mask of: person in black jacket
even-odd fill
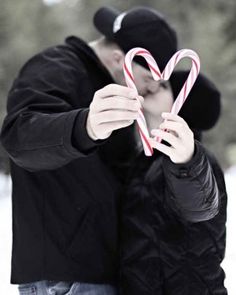
[[[66,38],[65,43],[45,49],[28,60],[21,69],[8,94],[7,109],[1,132],[1,141],[9,156],[12,181],[13,237],[11,269],[11,284],[19,284],[19,290],[21,294],[39,292],[44,293],[97,294],[115,294],[118,274],[118,217],[122,184],[114,169],[116,163],[132,154],[132,147],[129,143],[129,134],[124,127],[130,126],[137,117],[143,100],[142,96],[156,91],[156,84],[150,77],[150,73],[143,65],[143,60],[136,59],[134,70],[139,94],[124,85],[123,64],[125,53],[133,47],[142,46],[149,50],[157,60],[162,57],[160,67],[164,65],[175,52],[177,48],[176,33],[161,14],[150,8],[137,7],[123,13],[111,8],[105,7],[98,10],[94,17],[94,25],[106,36],[88,44],[74,35]]]
[[[227,291],[224,285],[225,274],[220,265],[225,255],[226,221],[226,214],[227,196],[223,173],[214,155],[204,147],[201,141],[202,131],[212,128],[215,124],[220,114],[220,94],[213,83],[206,77],[200,74],[187,100],[177,116],[170,117],[166,122],[160,124],[162,111],[168,112],[179,91],[187,77],[187,71],[177,71],[171,77],[171,84],[164,82],[159,88],[158,92],[145,98],[144,108],[149,130],[154,129],[153,133],[164,139],[157,147],[152,157],[145,157],[139,137],[136,124],[133,129],[133,140],[137,141],[136,150],[131,161],[127,164],[128,174],[122,197],[121,224],[120,265],[120,294],[125,295],[226,295]],[[193,157],[186,162],[177,164],[170,160],[173,151],[184,136],[184,130],[189,127],[193,131],[195,150]],[[214,211],[208,204],[214,199],[216,202]],[[157,128],[163,129],[167,128],[170,132],[166,134]]]

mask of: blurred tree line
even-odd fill
[[[125,1],[117,0],[108,1],[98,0],[66,0],[54,5],[47,5],[41,0],[12,0],[10,1],[1,1],[0,18],[0,127],[5,116],[7,93],[20,68],[32,55],[45,48],[63,42],[65,37],[69,35],[76,35],[90,41],[99,36],[92,24],[92,17],[97,8],[103,5],[112,5],[123,11],[135,5],[149,5],[162,12],[176,29],[179,37],[179,48],[192,48],[199,53],[201,60],[201,70],[214,81],[222,92],[222,116],[215,128],[205,133],[203,139],[206,146],[213,151],[224,169],[231,165],[236,163],[236,99],[235,95],[236,86],[235,82],[236,72],[236,0],[210,0],[206,1],[200,0],[181,0],[177,1],[165,0],[148,0],[144,1],[136,0]],[[6,154],[0,145],[0,169],[8,172],[8,162]]]

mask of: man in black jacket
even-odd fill
[[[149,50],[162,68],[177,49],[176,34],[161,15],[149,8],[139,7],[123,13],[107,8],[99,9],[94,18],[95,26],[107,37],[87,44],[82,40],[73,36],[67,38],[64,44],[49,48],[34,56],[24,65],[9,92],[6,117],[1,132],[1,140],[10,158],[10,164],[13,187],[12,199],[13,205],[13,237],[11,283],[19,285],[20,292],[35,292],[35,290],[74,294],[115,294],[116,290],[118,261],[118,228],[119,194],[123,184],[112,167],[124,157],[128,157],[132,152],[126,127],[132,124],[138,115],[138,110],[143,99],[134,91],[124,86],[122,67],[125,53],[133,47],[140,46]],[[156,90],[156,83],[150,79],[150,73],[145,69],[143,60],[137,59],[134,69],[139,94],[143,96]],[[209,219],[215,209],[216,195],[209,204]]]

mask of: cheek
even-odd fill
[[[167,91],[162,91],[155,95],[151,95],[147,96],[144,100],[144,109],[149,112],[154,114],[158,114],[164,111],[169,112],[171,111],[172,106],[174,102],[173,96],[171,92]]]
[[[162,109],[162,103],[161,105],[159,97],[155,96],[156,97],[149,96],[144,98],[144,102],[143,106],[145,111],[151,114],[155,115],[159,114],[160,110],[161,107]]]
[[[162,105],[169,109],[171,108],[174,102],[174,98],[172,92],[171,93],[168,89],[168,91],[163,91],[162,95],[161,93],[162,101]]]
[[[146,80],[146,76],[143,74],[142,69],[143,68],[137,67],[135,64],[133,67],[133,72],[135,84],[137,88],[140,92],[141,89],[141,95],[143,95],[143,90],[147,88],[147,84],[148,84]]]
[[[167,98],[169,102],[169,106],[170,104],[171,108],[174,103],[174,97],[171,91],[169,94],[168,92],[168,97]]]
[[[126,86],[125,76],[124,75],[123,70],[122,70],[118,69],[120,70],[115,71],[113,77],[116,83],[122,85]]]
[[[138,76],[136,77],[135,78],[135,84],[138,90],[142,92],[142,91],[145,87],[146,83],[144,79],[142,77]]]

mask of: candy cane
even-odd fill
[[[125,57],[125,61],[123,67],[125,78],[127,86],[136,90],[137,90],[134,80],[134,78],[132,68],[132,61],[136,54],[137,55],[144,57],[146,60],[153,77],[156,81],[160,80],[161,76],[160,71],[156,63],[156,62],[150,53],[150,52],[145,49],[141,48],[135,48],[133,49],[132,49],[127,53]],[[145,118],[143,113],[143,109],[142,107],[139,111],[139,116],[137,119],[138,127],[144,150],[146,156],[151,156],[153,153],[153,149],[150,143],[149,138],[149,134]]]
[[[180,50],[174,54],[167,64],[162,74],[156,62],[149,51],[143,48],[133,48],[126,54],[124,64],[123,66],[124,74],[127,86],[136,90],[137,90],[134,79],[132,68],[132,63],[133,59],[136,55],[141,56],[145,59],[155,81],[164,80],[168,80],[170,77],[177,63],[183,58],[188,57],[192,59],[192,66],[189,74],[186,81],[183,86],[171,109],[171,113],[178,114],[189,93],[195,82],[200,70],[200,60],[196,52],[192,50],[188,49],[184,49]],[[139,116],[137,119],[138,127],[144,150],[146,156],[151,156],[153,153],[153,149],[150,142],[150,138],[145,118],[143,112],[143,107],[139,111]],[[155,140],[160,141],[161,139],[156,136]]]

